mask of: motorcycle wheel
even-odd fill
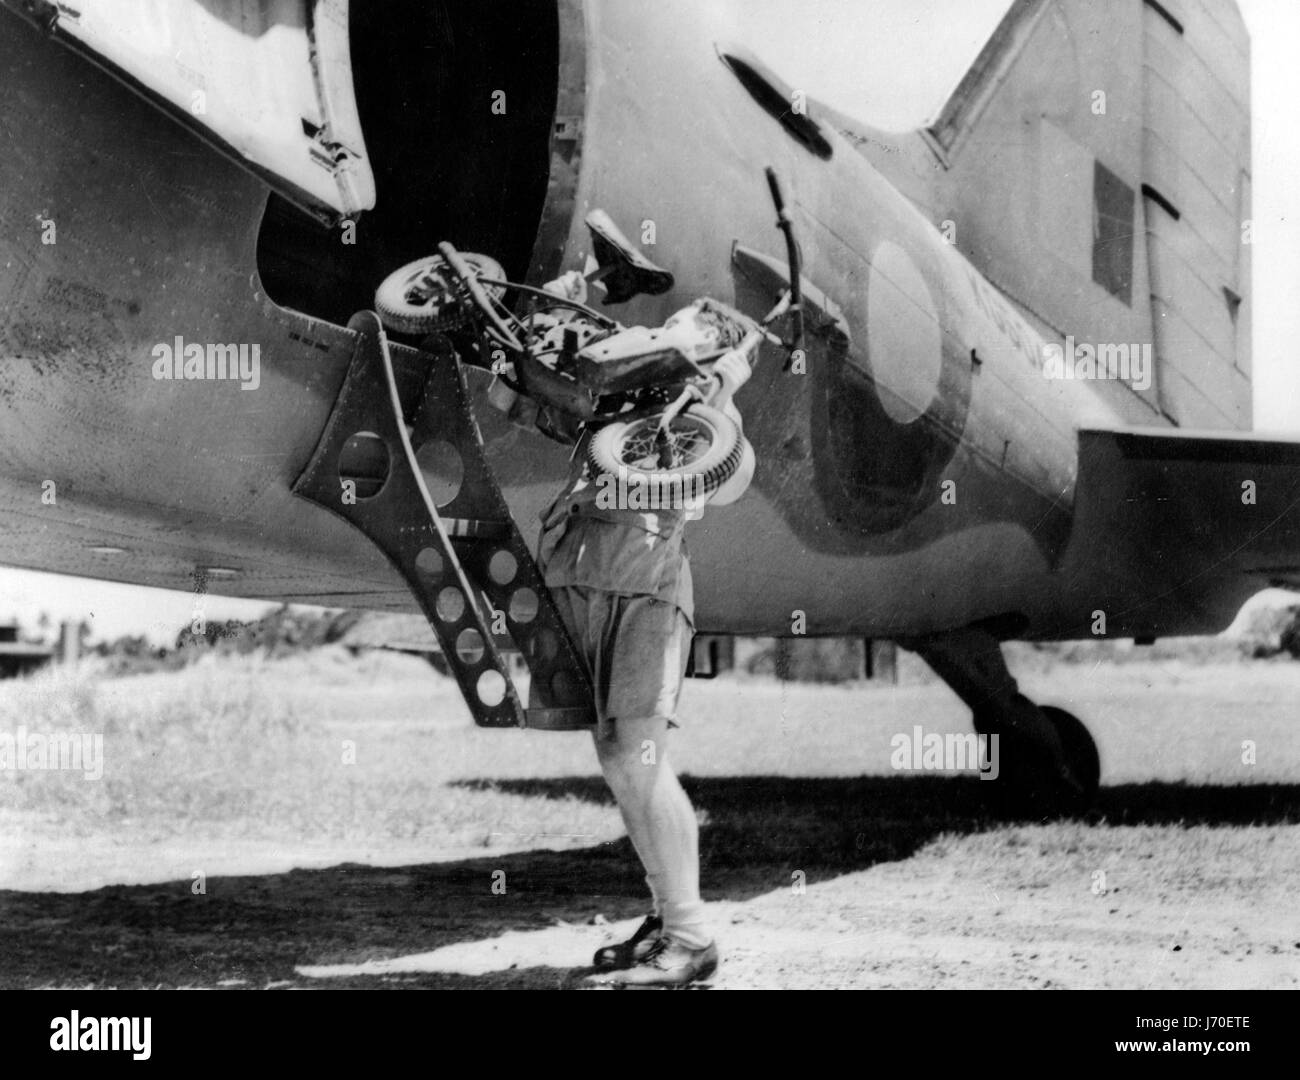
[[[588,456],[600,483],[609,484],[621,509],[697,508],[735,473],[743,456],[742,434],[736,424],[719,410],[696,403],[675,417],[661,440],[658,433],[661,414],[655,414],[624,422],[615,421],[599,429],[589,443]]]
[[[385,329],[415,335],[451,330],[464,325],[471,317],[474,303],[466,297],[454,272],[441,255],[432,255],[409,263],[388,275],[375,292],[376,311]],[[474,253],[462,253],[462,257],[479,276],[503,280],[505,275],[499,263],[487,256]],[[499,286],[482,285],[489,294],[499,298],[505,290]]]

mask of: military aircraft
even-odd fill
[[[1097,749],[1077,719],[1021,697],[1000,653],[1002,641],[1215,634],[1262,587],[1300,585],[1300,441],[1251,433],[1249,40],[1232,0],[1017,0],[931,121],[904,134],[878,130],[817,102],[739,40],[736,8],[678,0],[536,0],[473,4],[328,0],[0,0],[0,564],[124,582],[350,608],[428,613],[414,570],[293,489],[312,464],[373,324],[353,322],[388,272],[447,241],[498,260],[512,280],[539,285],[596,257],[588,215],[598,209],[641,247],[625,257],[672,273],[668,289],[620,289],[619,322],[653,327],[695,297],[711,296],[757,319],[792,282],[792,264],[774,221],[764,170],[779,176],[797,244],[804,356],[763,361],[737,399],[759,462],[749,495],[690,527],[699,632],[728,635],[853,635],[898,641],[920,653],[971,707],[979,731],[1052,730],[1088,789],[1097,787]],[[563,478],[567,452],[490,404],[491,372],[466,362],[463,381],[490,469],[515,521],[528,530]],[[411,446],[367,428],[324,466],[380,489]],[[410,435],[432,353],[396,339],[385,346],[395,402]],[[443,465],[418,460],[431,490]]]

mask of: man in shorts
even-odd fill
[[[583,454],[590,430],[580,440],[567,486],[544,514],[538,562],[564,622],[592,680],[598,724],[594,737],[599,762],[645,872],[654,907],[631,940],[597,951],[592,982],[639,985],[680,985],[708,978],[717,967],[718,955],[699,890],[698,819],[668,759],[667,731],[676,725],[677,704],[691,645],[694,615],[691,573],[684,542],[685,521],[702,516],[704,507],[645,511],[611,507],[599,496],[603,486]],[[710,404],[742,424],[731,397],[750,376],[748,358],[734,350],[718,360],[713,372],[721,387]],[[740,468],[706,501],[719,505],[736,501],[748,487],[755,465],[752,447],[745,440]]]

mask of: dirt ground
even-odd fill
[[[107,737],[105,784],[10,782],[0,806],[0,987],[554,988],[576,985],[594,948],[631,930],[644,912],[644,884],[583,736],[475,731],[424,669],[384,670],[387,706],[361,729],[353,713],[375,695],[376,671],[340,668],[312,681],[307,718],[281,713],[274,732],[239,728],[310,694],[298,668],[220,671],[196,693],[155,677],[77,690]],[[813,688],[743,680],[691,684],[682,711],[699,718],[673,751],[700,816],[703,878],[723,957],[714,988],[1300,988],[1300,749],[1295,724],[1300,665],[1146,665],[1099,673],[1084,666],[1020,672],[1027,691],[1070,707],[1088,721],[1103,751],[1103,792],[1087,819],[1048,824],[1000,819],[984,783],[968,775],[902,774],[889,768],[890,736],[922,722],[936,730],[964,730],[963,709],[942,685],[920,682],[893,687]],[[223,709],[235,747],[203,736],[214,689],[238,676],[261,686],[263,696]],[[333,769],[313,748],[360,730],[367,772]],[[3,693],[23,717],[72,691],[50,686]],[[185,731],[179,739],[160,733],[163,714]],[[1244,740],[1256,744],[1257,765],[1241,762]]]

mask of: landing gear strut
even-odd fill
[[[1009,811],[1045,818],[1078,814],[1092,806],[1099,788],[1100,764],[1097,746],[1083,724],[1069,712],[1053,706],[1039,706],[1024,696],[1007,668],[998,639],[980,627],[969,627],[898,643],[920,655],[972,710],[974,727],[980,735],[998,735],[1000,770],[997,781],[999,800]]]

